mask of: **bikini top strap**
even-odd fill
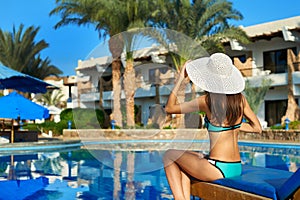
[[[223,131],[232,130],[238,128],[240,128],[242,123],[241,121],[239,124],[238,124],[231,126],[224,126],[226,127],[220,126],[216,126],[210,123],[209,118],[208,120],[207,116],[205,116],[204,120],[205,124],[204,122],[204,127],[208,129],[209,131],[214,132],[219,132]]]

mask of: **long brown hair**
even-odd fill
[[[210,110],[212,116],[211,117],[213,121],[218,123],[218,125],[222,125],[225,119],[227,121],[229,125],[234,125],[238,119],[239,118],[240,118],[243,112],[243,108],[242,104],[243,100],[243,97],[241,93],[235,94],[222,94],[212,93],[206,92],[206,96],[205,100],[207,105]]]

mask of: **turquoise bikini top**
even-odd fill
[[[236,129],[241,127],[242,122],[238,124],[231,126],[224,126],[226,127],[220,126],[216,126],[210,123],[209,119],[208,119],[206,115],[204,119],[205,125],[204,123],[205,128],[207,128],[209,132],[219,132],[231,130]]]

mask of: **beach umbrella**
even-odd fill
[[[22,92],[37,93],[44,93],[47,91],[47,87],[52,85],[45,82],[39,79],[23,73],[14,70],[10,68],[4,66],[0,64],[0,89],[14,89]]]
[[[19,120],[23,120],[27,119],[30,120],[41,119],[45,119],[49,117],[49,110],[46,108],[40,105],[35,103],[14,91],[14,92],[0,98],[0,118],[8,118],[13,120],[17,119]],[[12,126],[11,141],[12,143],[14,139],[14,131]]]

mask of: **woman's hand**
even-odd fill
[[[183,65],[181,69],[180,76],[184,78],[188,77],[188,75],[186,71],[186,65],[191,61],[189,60],[187,61],[186,61],[184,65]]]

